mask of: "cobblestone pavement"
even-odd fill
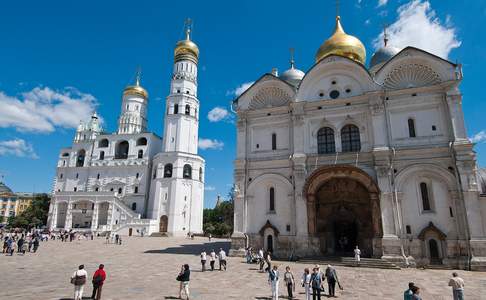
[[[210,242],[202,237],[192,240],[180,238],[125,237],[122,245],[105,244],[104,239],[86,240],[62,243],[58,241],[43,242],[37,254],[0,256],[0,299],[73,299],[73,288],[68,279],[80,263],[84,264],[91,277],[100,262],[104,264],[108,277],[103,289],[103,299],[175,299],[178,295],[178,284],[175,280],[182,264],[187,263],[191,265],[191,299],[268,299],[271,294],[266,275],[258,273],[256,265],[245,264],[241,258],[228,258],[228,272],[200,272],[199,253],[204,248],[208,253],[210,249],[229,248],[228,240],[214,240]],[[447,285],[451,270],[384,270],[360,268],[337,267],[337,271],[345,290],[337,293],[340,299],[403,299],[402,293],[409,281],[413,281],[422,288],[422,299],[451,299],[451,291]],[[486,299],[486,273],[458,271],[466,283],[466,299]],[[300,277],[305,264],[278,262],[281,271],[287,264],[291,267],[296,277]],[[297,286],[297,299],[304,299],[303,288]],[[85,298],[91,295],[92,287],[88,283],[85,288]],[[281,281],[280,286],[280,295],[287,294]]]

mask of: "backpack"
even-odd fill
[[[99,274],[93,278],[92,283],[95,285],[99,285],[103,282],[103,278],[101,274]]]
[[[75,285],[76,286],[84,285],[86,282],[86,276],[84,275],[80,276],[76,275],[75,277],[71,279],[71,283]]]

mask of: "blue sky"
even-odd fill
[[[188,16],[194,20],[193,38],[200,48],[199,97],[201,102],[200,137],[207,148],[199,151],[207,161],[206,181],[206,206],[212,206],[218,193],[226,195],[232,182],[232,164],[235,152],[235,134],[234,119],[228,111],[230,102],[245,83],[251,82],[275,67],[282,71],[288,68],[289,48],[294,47],[297,67],[305,71],[313,65],[315,52],[321,43],[331,35],[334,26],[335,0],[305,1],[138,1],[10,1],[3,3],[0,12],[0,171],[6,183],[15,191],[50,192],[59,148],[71,145],[76,124],[94,107],[102,117],[107,131],[115,131],[123,88],[132,81],[137,67],[142,67],[142,84],[149,92],[149,129],[161,136],[165,102],[169,87],[175,42],[183,37],[183,22]],[[378,43],[383,24],[390,24],[390,43],[398,46],[413,45],[463,64],[465,78],[461,87],[464,97],[463,103],[468,133],[477,143],[479,165],[486,166],[486,123],[484,119],[486,101],[483,91],[483,73],[486,66],[486,40],[480,30],[486,27],[486,1],[471,1],[433,0],[429,1],[341,0],[340,12],[345,30],[361,39],[367,48],[368,60]],[[207,116],[212,109],[211,120]]]

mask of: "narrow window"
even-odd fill
[[[450,216],[451,218],[455,216],[454,215],[453,212],[452,207],[449,207]]]
[[[138,186],[135,186],[134,188],[134,192],[135,194],[138,193]]]
[[[334,130],[328,127],[324,127],[318,130],[317,137],[318,154],[322,154],[335,153],[335,145]]]
[[[136,204],[134,201],[131,206],[131,208],[134,212],[136,209]]]
[[[105,152],[104,151],[100,151],[99,160],[104,160]]]
[[[136,177],[138,180],[139,177],[139,173],[136,173]]]
[[[202,181],[203,179],[203,170],[201,166],[199,169],[199,181]]]
[[[123,141],[119,142],[116,148],[115,155],[115,159],[127,159],[128,157],[129,149],[129,145],[128,141]]]
[[[185,166],[184,164],[183,171],[183,178],[187,179],[191,179],[192,177],[192,169],[191,165],[187,164]]]
[[[63,174],[60,174],[60,179],[64,178],[63,177]]]
[[[178,104],[174,104],[174,111],[173,109],[174,113],[174,114],[178,114]]]
[[[190,105],[187,104],[185,107],[185,113],[186,115],[190,115]]]
[[[66,161],[63,161],[63,166],[66,166]]]
[[[139,150],[138,153],[138,157],[139,159],[143,158],[143,150]]]
[[[98,172],[97,177],[98,181],[100,178],[100,174]]]
[[[406,232],[407,234],[411,234],[411,226],[410,225],[406,225]]]
[[[157,170],[154,170],[153,177],[154,180],[157,176]]]
[[[85,158],[86,152],[84,149],[81,149],[78,153],[77,157],[76,166],[77,167],[83,167],[84,165]]]
[[[76,179],[80,178],[79,177],[79,173],[76,173]]]
[[[269,191],[269,210],[273,212],[274,210],[275,212],[275,190],[272,186]]]
[[[164,178],[171,178],[172,176],[173,169],[173,165],[169,163],[164,166]]]
[[[361,148],[360,139],[360,134],[359,129],[356,125],[348,124],[341,129],[342,151],[343,152],[359,152]]]
[[[147,145],[147,139],[144,137],[140,138],[139,138],[136,143],[137,146],[140,146]]]
[[[77,187],[74,187],[74,192],[78,191],[77,190]]]
[[[431,210],[430,202],[429,197],[428,187],[426,183],[425,182],[421,182],[420,185],[421,196],[422,200],[423,208],[424,211],[428,211]]]
[[[273,133],[272,136],[272,150],[276,150],[277,148],[277,137],[276,133]]]
[[[415,123],[413,119],[409,118],[411,119],[408,119],[408,125],[409,133],[409,137],[416,137],[415,127]]]
[[[122,188],[119,188],[118,190],[118,194],[122,194]]]
[[[98,186],[97,188],[96,186],[95,191],[98,192],[99,190]]]

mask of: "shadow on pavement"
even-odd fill
[[[181,245],[178,247],[171,247],[163,249],[148,250],[143,253],[152,254],[180,254],[195,255],[199,255],[203,250],[207,251],[208,256],[210,251],[214,249],[217,253],[221,247],[228,253],[231,244],[228,240],[227,242],[209,242],[197,244],[189,244]]]

